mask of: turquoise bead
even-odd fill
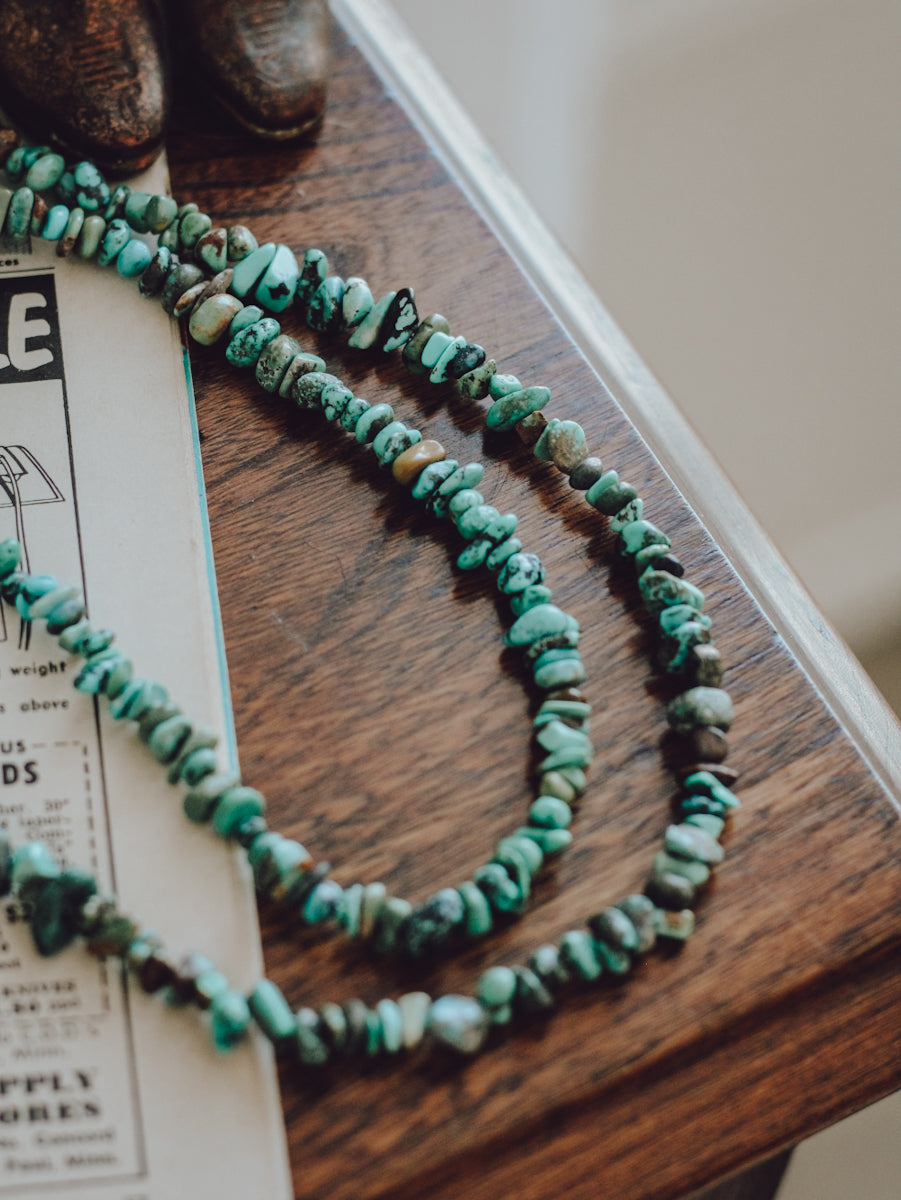
[[[381,466],[388,466],[403,452],[411,446],[420,443],[422,435],[418,430],[407,428],[402,422],[394,421],[381,430],[372,441],[372,448]]]
[[[275,252],[254,292],[254,296],[258,303],[273,312],[281,312],[289,306],[294,298],[300,274],[300,270],[296,257],[287,245],[279,244]],[[236,275],[243,263],[235,269]],[[234,278],[231,284],[234,291]]]
[[[76,202],[87,211],[92,212],[105,208],[110,198],[110,189],[96,166],[89,162],[83,160],[74,168],[73,177]]]
[[[38,952],[43,956],[53,956],[72,942],[77,935],[79,915],[82,907],[97,891],[96,882],[89,874],[76,870],[68,870],[54,878],[45,880],[40,887],[35,888],[30,919],[31,932]],[[3,889],[0,880],[0,894]]]
[[[594,950],[604,969],[612,974],[620,976],[627,974],[632,968],[632,959],[629,953],[615,946],[611,945],[602,939],[596,939],[593,945]]]
[[[51,207],[48,212],[40,235],[44,240],[57,241],[62,237],[66,230],[70,215],[70,210],[67,206],[59,204]]]
[[[201,212],[194,212],[185,215],[178,224],[178,235],[182,248],[186,250],[193,250],[197,243],[212,227],[212,221],[209,215]]]
[[[403,1045],[404,1023],[401,1010],[396,1001],[387,998],[379,1000],[376,1006],[376,1012],[380,1021],[382,1046],[387,1053],[397,1053]]]
[[[50,147],[42,145],[36,146],[28,146],[24,148],[24,152],[22,160],[22,165],[26,171],[41,157],[51,152]]]
[[[652,863],[652,872],[657,875],[670,874],[681,875],[697,888],[702,886],[710,879],[710,870],[707,865],[697,860],[688,860],[671,854],[666,851],[660,851],[655,856]]]
[[[579,632],[578,622],[553,604],[543,603],[530,608],[518,618],[504,636],[504,644],[510,647],[526,646],[543,638],[569,632]]]
[[[530,586],[512,596],[510,602],[511,610],[515,617],[520,617],[535,607],[549,603],[553,599],[551,590],[543,584]]]
[[[619,483],[618,473],[613,469],[604,473],[585,493],[586,502],[607,515],[611,515],[603,505],[603,497],[605,493]],[[613,508],[612,512],[617,511]]]
[[[722,846],[704,830],[690,825],[672,825],[667,828],[664,839],[664,846],[667,852],[677,857],[682,857],[689,861],[695,860],[710,865],[715,865],[723,862],[724,854]]]
[[[487,1010],[476,1000],[470,997],[448,994],[432,1002],[427,1014],[427,1030],[441,1043],[462,1054],[469,1055],[476,1053],[483,1045],[490,1026],[490,1019]]]
[[[431,334],[420,355],[420,365],[430,371],[437,363],[448,347],[455,345],[457,340],[454,336],[447,332],[438,330]]]
[[[700,771],[688,775],[683,782],[683,787],[688,794],[705,796],[717,801],[730,809],[738,808],[740,804],[738,797],[710,772]]]
[[[586,702],[563,700],[546,700],[542,704],[532,724],[537,726],[553,719],[563,718],[585,722],[591,715],[591,705]]]
[[[156,725],[148,740],[148,747],[156,760],[164,765],[173,761],[179,753],[182,746],[192,731],[191,721],[183,715],[176,715]]]
[[[544,862],[544,854],[540,847],[532,840],[515,834],[504,838],[498,843],[498,851],[507,848],[513,848],[520,856],[524,857],[531,877],[536,875]]]
[[[561,829],[568,829],[572,821],[572,813],[569,805],[559,798],[552,796],[540,796],[530,807],[528,815],[531,823],[542,828]]]
[[[522,382],[513,374],[493,373],[489,385],[489,393],[494,400],[522,391]]]
[[[447,379],[448,368],[460,349],[468,343],[464,337],[457,337],[451,339],[432,366],[429,375],[430,383],[437,384],[443,382]],[[425,361],[425,357],[429,349],[429,344],[423,354],[423,365],[428,365]],[[444,336],[436,334],[432,337]]]
[[[35,199],[34,193],[30,188],[20,187],[14,192],[8,207],[3,234],[14,251],[25,246],[30,232],[30,227]]]
[[[372,348],[378,339],[382,323],[396,295],[396,291],[392,291],[385,294],[371,309],[354,330],[348,341],[348,345],[354,348],[363,350]]]
[[[545,854],[550,854],[558,853],[570,846],[572,842],[572,835],[568,829],[546,828],[530,825],[516,830],[516,835],[521,835],[535,841]]]
[[[403,1022],[403,1044],[406,1049],[412,1049],[422,1041],[425,1031],[428,1012],[431,1002],[431,997],[425,992],[411,992],[401,996],[397,1002],[400,1010]]]
[[[251,1013],[247,1001],[241,993],[234,989],[226,988],[214,997],[210,1006],[210,1027],[214,1044],[220,1049],[227,1050],[238,1044],[246,1035],[251,1019]]]
[[[447,459],[428,464],[418,476],[412,488],[412,496],[418,500],[426,500],[436,492],[440,486],[458,467],[458,462],[453,459]]]
[[[394,411],[392,405],[385,403],[380,403],[368,408],[358,420],[355,427],[355,438],[360,443],[366,443],[372,441],[380,431],[393,422],[394,418]]]
[[[99,266],[107,266],[113,263],[131,238],[131,232],[125,219],[117,218],[108,223],[97,258]]]
[[[12,189],[5,187],[0,187],[0,230],[3,227],[8,209],[13,195]]]
[[[516,989],[516,975],[510,967],[504,966],[496,966],[488,969],[481,975],[477,983],[476,994],[478,1000],[488,1009],[493,1009],[509,1004],[513,999]]]
[[[146,212],[152,198],[150,193],[143,191],[132,191],[127,197],[124,204],[123,217],[135,232],[144,233],[148,231],[148,225],[146,221]],[[170,222],[162,228],[167,227]]]
[[[595,981],[601,977],[604,968],[589,934],[581,930],[572,930],[564,933],[561,937],[559,943],[560,957],[565,967],[569,970],[573,977],[587,981]]]
[[[349,433],[354,433],[358,422],[361,416],[371,408],[368,402],[360,397],[354,396],[349,402],[339,420],[341,427]]]
[[[258,305],[247,305],[237,311],[229,326],[228,331],[229,340],[233,339],[238,333],[265,318],[263,311]]]
[[[717,816],[713,814],[701,813],[688,815],[685,819],[684,824],[690,825],[702,829],[713,837],[718,839],[725,827],[725,822],[722,817]]]
[[[225,838],[231,836],[242,823],[252,817],[261,816],[265,813],[266,807],[265,799],[261,793],[255,789],[244,786],[229,788],[221,795],[212,815],[212,824],[215,831]]]
[[[489,428],[501,431],[512,429],[522,418],[543,408],[551,398],[548,387],[534,386],[501,397],[492,404],[487,413],[486,422]]]
[[[704,604],[704,594],[686,580],[671,575],[667,572],[648,568],[639,577],[638,584],[645,606],[652,615],[659,616],[663,627],[663,613],[670,608],[689,608],[699,612]],[[665,552],[662,545],[661,552]]]
[[[458,556],[456,562],[458,567],[462,570],[473,570],[485,563],[488,557],[492,544],[488,539],[482,538],[471,542]]]
[[[187,817],[197,823],[205,823],[210,820],[221,797],[226,791],[238,785],[238,778],[231,771],[207,776],[184,797],[183,808]]]
[[[523,893],[500,863],[491,862],[473,872],[475,883],[485,894],[492,909],[500,914],[521,913],[525,904]]]
[[[300,376],[315,372],[326,373],[326,364],[323,359],[313,354],[305,353],[299,353],[289,363],[278,389],[279,395],[284,398],[289,398],[293,384]]]
[[[280,324],[273,318],[264,318],[240,330],[231,340],[226,350],[226,359],[236,367],[249,367],[255,365],[266,346],[280,333]]]
[[[326,256],[320,249],[310,248],[305,252],[300,269],[300,275],[296,290],[296,303],[303,307],[326,277],[328,272],[328,261]]]
[[[341,416],[352,399],[353,395],[350,389],[340,382],[327,384],[322,390],[319,399],[323,414],[326,420],[332,421]]]
[[[227,335],[234,336],[232,332],[233,324],[244,308],[242,301],[234,296],[225,293],[211,296],[192,311],[188,325],[190,336],[201,345],[213,345]]]
[[[728,732],[733,719],[732,703],[728,693],[718,688],[695,687],[676,697],[667,707],[666,714],[669,723],[676,733],[687,733],[696,728],[712,726]]]
[[[353,328],[360,324],[373,307],[373,299],[371,291],[366,280],[360,277],[349,277],[346,281],[346,285],[341,304],[341,322],[345,329]]]
[[[698,623],[706,629],[710,629],[712,623],[710,617],[701,613],[691,605],[684,603],[664,608],[659,615],[659,624],[663,633],[667,635],[675,634],[681,626],[687,622],[693,622]]]
[[[148,201],[143,211],[142,218],[147,231],[158,235],[171,226],[177,215],[177,204],[173,198],[162,195],[152,195]]]
[[[235,225],[228,228],[226,240],[227,261],[231,264],[235,264],[241,261],[258,248],[257,239],[247,227],[242,225]]]
[[[12,889],[25,898],[43,881],[56,878],[60,875],[60,868],[48,849],[40,842],[33,841],[24,843],[13,852],[10,868],[10,877]]]
[[[288,334],[280,334],[268,343],[256,363],[255,372],[256,380],[263,389],[270,393],[278,391],[291,363],[301,352],[300,343]]]
[[[327,277],[310,297],[306,312],[306,321],[310,328],[321,332],[333,330],[341,324],[342,301],[346,285],[343,278],[332,275]]]
[[[633,556],[643,549],[651,545],[661,545],[670,546],[670,539],[661,531],[647,520],[636,520],[623,527],[619,534],[622,544],[622,553],[627,556]]]
[[[242,299],[253,290],[266,272],[275,258],[279,247],[271,241],[260,246],[235,266],[230,288],[233,293]]]
[[[5,161],[4,168],[9,180],[13,183],[17,183],[24,174],[27,169],[24,160],[28,147],[23,145],[19,145],[13,150]]]
[[[477,885],[472,881],[467,880],[460,884],[457,889],[464,903],[464,914],[463,927],[468,937],[480,937],[490,932],[493,926],[493,919],[489,903],[485,895]]]
[[[22,551],[19,543],[16,539],[11,538],[0,541],[0,582],[17,568],[21,560]]]
[[[691,909],[684,909],[678,912],[665,911],[657,908],[654,915],[657,933],[660,938],[682,942],[688,939],[694,931],[695,925],[695,917]]]
[[[33,620],[45,617],[57,606],[75,598],[81,598],[81,589],[75,585],[57,587],[45,592],[27,608],[27,619]]]
[[[75,252],[77,256],[87,260],[93,258],[99,250],[106,230],[106,220],[94,213],[85,217],[75,245]]]
[[[152,255],[150,247],[142,241],[135,239],[130,239],[125,245],[116,259],[116,268],[119,274],[125,278],[133,278],[142,274],[149,265]]]
[[[562,749],[574,749],[585,755],[590,759],[592,752],[592,745],[586,734],[558,720],[552,720],[540,725],[536,733],[536,740],[541,747],[548,751],[556,751]]]
[[[643,501],[640,497],[636,498],[617,511],[616,515],[610,518],[609,527],[612,532],[619,533],[629,524],[642,519],[644,506]],[[650,543],[654,545],[661,545],[658,543]],[[646,545],[643,549],[647,549]]]

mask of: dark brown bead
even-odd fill
[[[722,682],[723,668],[721,656],[718,650],[712,644],[703,644],[692,647],[687,658],[684,674],[691,681],[693,686],[701,686],[718,688]]]
[[[585,699],[584,693],[579,689],[575,687],[560,689],[547,693],[544,699],[550,701],[570,701],[584,703]]]
[[[696,893],[696,887],[686,877],[668,872],[653,877],[649,883],[648,892],[652,899],[662,908],[675,911],[679,911],[691,905]]]
[[[726,786],[730,788],[736,783],[740,772],[721,763],[698,762],[680,766],[676,773],[677,779],[682,783],[689,775],[699,772],[705,772],[712,775]]]
[[[728,757],[729,744],[725,733],[715,727],[702,727],[687,733],[672,736],[670,744],[671,761],[681,764],[701,762],[719,764]]]
[[[650,564],[654,569],[664,571],[678,578],[683,577],[685,572],[684,566],[676,556],[671,554],[662,554],[658,557],[654,558]]]
[[[343,1049],[343,1053],[348,1056],[365,1054],[368,1040],[367,1018],[368,1012],[367,1006],[360,999],[352,998],[345,1002],[342,1006],[347,1022],[347,1034]]]
[[[156,952],[149,955],[136,971],[137,977],[141,987],[146,992],[152,994],[163,988],[171,985],[177,977],[177,971],[175,966],[164,954]]]
[[[524,445],[531,448],[535,446],[546,428],[548,423],[547,419],[542,412],[538,410],[525,416],[515,425],[515,429],[520,439]]]
[[[36,237],[40,236],[42,230],[45,222],[48,210],[48,206],[41,195],[36,195],[33,203],[31,222],[31,234]]]

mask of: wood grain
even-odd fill
[[[267,151],[225,135],[194,99],[181,107],[170,149],[173,190],[225,223],[248,222],[260,238],[325,249],[333,272],[364,275],[379,291],[412,283],[421,313],[438,310],[522,379],[552,386],[551,414],[579,419],[596,451],[637,487],[707,599],[737,713],[731,763],[741,769],[743,806],[728,837],[726,862],[698,908],[698,934],[680,955],[652,958],[622,985],[573,993],[553,1020],[518,1030],[470,1063],[419,1059],[282,1079],[296,1193],[302,1200],[479,1200],[500,1196],[662,1200],[687,1194],[895,1088],[901,1082],[899,821],[891,799],[612,397],[357,50],[339,30],[329,111],[316,146]],[[274,823],[332,862],[340,882],[377,879],[415,900],[470,876],[500,835],[520,822],[530,801],[529,712],[520,666],[500,648],[501,611],[490,583],[456,570],[457,542],[413,505],[350,439],[268,397],[213,352],[191,347],[205,472],[243,774],[269,795]],[[541,555],[557,599],[581,621],[597,756],[590,787],[575,821],[575,846],[539,881],[530,913],[490,940],[419,975],[262,914],[268,968],[296,1006],[358,995],[369,1002],[421,985],[434,992],[471,990],[479,971],[492,962],[522,962],[532,949],[642,884],[668,819],[672,782],[661,754],[663,703],[672,692],[649,666],[650,632],[629,573],[612,558],[612,541],[602,522],[557,474],[508,438],[484,432],[484,409],[407,374],[396,358],[380,362],[303,333],[359,395],[393,403],[401,417],[442,441],[453,456],[486,462],[485,498],[519,515],[524,544]]]

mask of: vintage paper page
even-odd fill
[[[110,268],[55,256],[53,245],[34,239],[32,254],[0,253],[0,538],[17,536],[26,550],[28,570],[83,585],[94,625],[112,628],[139,676],[160,680],[186,712],[219,732],[223,766],[233,757],[233,741],[192,405],[178,331],[160,308]],[[77,945],[52,958],[38,958],[20,908],[9,902],[0,910],[0,1198],[119,1200],[276,1200],[290,1195],[281,1111],[271,1054],[258,1036],[228,1055],[215,1051],[197,1009],[178,1009],[127,981],[116,960],[100,964]],[[39,624],[31,629],[5,604],[0,619],[0,822],[16,845],[35,837],[47,842],[63,862],[88,868],[142,925],[158,932],[174,954],[203,951],[237,987],[250,988],[262,969],[258,933],[247,864],[210,830],[189,824],[181,813],[182,792],[170,786],[129,723],[114,723],[105,707],[71,687],[78,665]],[[164,187],[161,170],[148,187]]]

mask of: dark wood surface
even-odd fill
[[[192,103],[181,109],[170,148],[173,191],[226,223],[247,222],[260,238],[325,249],[334,272],[365,275],[375,290],[414,284],[420,312],[439,311],[522,379],[552,386],[549,414],[581,420],[597,453],[640,489],[650,517],[669,532],[692,580],[704,589],[737,711],[730,762],[741,770],[743,807],[726,838],[727,859],[698,907],[697,935],[680,955],[653,956],[622,984],[572,992],[551,1020],[518,1029],[470,1063],[414,1058],[281,1079],[297,1197],[336,1200],[485,1198],[655,1200],[686,1195],[886,1093],[901,1082],[899,827],[897,811],[823,701],[591,369],[355,48],[339,33],[329,112],[317,145],[264,151],[227,136]],[[530,800],[530,704],[518,663],[500,648],[503,615],[490,582],[455,569],[459,540],[425,516],[348,437],[266,395],[210,350],[191,349],[229,668],[244,777],[269,795],[274,823],[332,862],[341,883],[376,880],[415,900],[471,876],[501,834],[520,824]],[[267,965],[295,1006],[358,995],[369,1002],[421,986],[433,992],[470,990],[484,965],[516,962],[599,908],[642,886],[669,816],[673,781],[662,758],[663,703],[673,691],[649,667],[650,632],[629,573],[614,560],[606,526],[552,468],[536,463],[514,438],[484,433],[484,408],[408,375],[397,357],[378,361],[303,333],[361,396],[393,403],[401,417],[441,440],[455,458],[484,460],[486,499],[520,516],[522,541],[544,559],[557,599],[581,621],[597,756],[570,850],[539,880],[530,912],[485,943],[421,973],[374,960],[345,943],[262,916]]]

